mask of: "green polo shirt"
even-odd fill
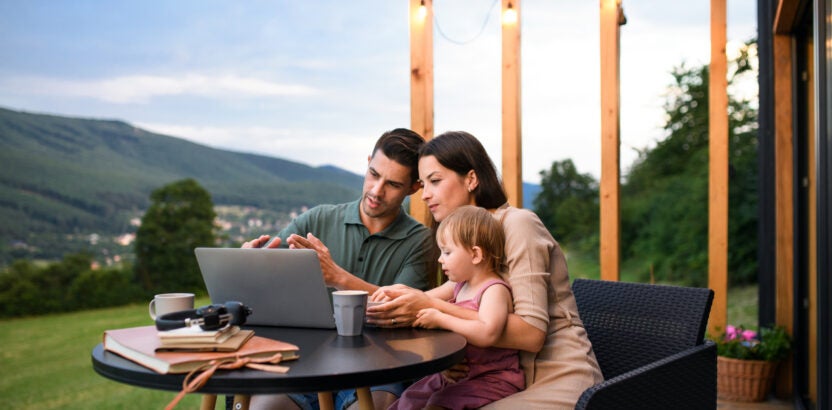
[[[304,236],[309,233],[320,239],[329,250],[334,262],[345,270],[369,283],[380,285],[403,284],[423,290],[428,287],[428,269],[432,246],[432,233],[429,229],[411,217],[402,209],[396,219],[383,231],[370,235],[368,229],[361,223],[359,212],[360,200],[348,203],[333,205],[319,205],[300,215],[278,234],[282,241],[281,246],[287,246],[286,240],[292,233]]]

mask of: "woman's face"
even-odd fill
[[[477,181],[473,172],[463,176],[441,165],[434,156],[424,156],[419,161],[419,175],[423,185],[422,190],[422,199],[437,222],[441,222],[444,218],[457,208],[464,205],[476,205],[474,194],[469,192],[476,188]]]

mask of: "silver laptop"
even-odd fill
[[[195,254],[212,303],[221,304],[230,301],[238,301],[252,308],[253,312],[247,319],[247,324],[256,325],[301,327],[312,328],[335,328],[330,293],[324,282],[320,264],[315,251],[307,249],[217,248],[195,248]]]

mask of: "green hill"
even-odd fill
[[[273,219],[315,204],[353,200],[360,195],[362,177],[334,167],[312,167],[299,163],[271,157],[219,150],[173,137],[151,133],[121,121],[70,118],[21,112],[0,108],[0,247],[0,266],[20,257],[53,259],[61,257],[64,253],[92,247],[95,252],[112,253],[111,249],[99,249],[102,239],[135,231],[135,221],[147,206],[151,191],[168,183],[185,178],[193,178],[211,193],[215,206],[253,211],[258,218],[271,215]],[[242,227],[243,233],[254,234]]]

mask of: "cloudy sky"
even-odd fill
[[[109,0],[4,0],[0,2],[0,106],[16,110],[89,118],[123,120],[143,128],[220,148],[275,156],[313,165],[332,164],[363,175],[371,145],[383,131],[409,125],[409,37],[407,0],[283,0],[261,1],[170,0],[113,1]],[[599,0],[522,0],[522,96],[523,180],[536,183],[541,172],[554,161],[572,158],[580,172],[600,175]],[[639,150],[662,138],[664,94],[674,66],[709,62],[709,1],[623,0],[627,23],[621,30],[621,162],[625,171]],[[500,33],[498,0],[434,0],[435,131],[467,130],[481,139],[496,163],[500,164]],[[728,49],[756,36],[756,0],[732,0],[728,2]]]

